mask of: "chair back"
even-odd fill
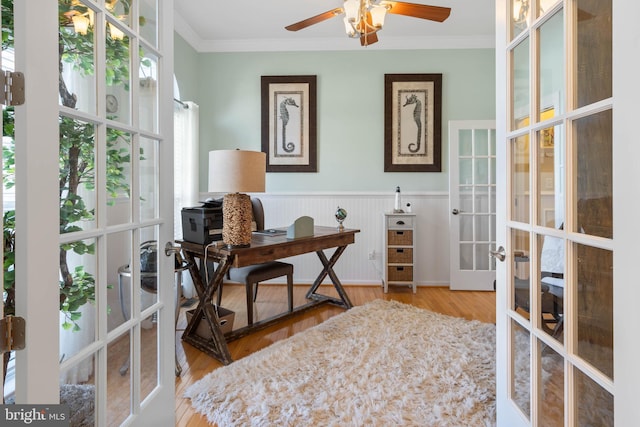
[[[260,231],[264,230],[264,211],[263,206],[259,198],[252,198],[251,199],[253,215],[253,218],[256,224],[256,231]]]
[[[550,236],[545,236],[543,242],[540,260],[540,268],[542,273],[546,273],[563,276],[564,274],[564,261],[565,257],[564,252],[564,242],[562,239]]]

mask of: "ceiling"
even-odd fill
[[[283,28],[288,25],[341,6],[343,0],[237,0],[224,2],[209,0],[175,0],[175,30],[198,52],[328,50],[379,49],[488,48],[493,48],[495,44],[495,0],[411,0],[411,2],[452,8],[450,17],[442,23],[387,13],[384,29],[379,33],[379,42],[366,48],[361,47],[358,39],[351,39],[346,36],[341,15],[296,32],[287,31]]]

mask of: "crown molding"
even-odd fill
[[[420,37],[400,38],[388,37],[373,45],[364,47],[360,45],[359,41],[347,37],[314,39],[309,38],[303,39],[259,39],[237,40],[201,40],[194,48],[201,53],[226,52],[266,52],[289,51],[343,51],[367,49],[372,50],[410,50],[433,49],[479,49],[495,47],[495,36],[480,36],[466,37]]]
[[[199,51],[197,47],[202,42],[200,38],[197,34],[177,10],[174,10],[174,31],[178,33],[187,43],[197,51]]]

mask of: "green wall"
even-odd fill
[[[199,68],[198,61],[199,55],[179,34],[174,32],[174,74],[176,78],[180,92],[180,98],[184,101],[195,101],[198,95],[198,83],[197,79],[199,72]]]
[[[264,75],[317,75],[318,131],[318,173],[268,173],[267,178],[267,192],[378,191],[393,191],[398,184],[405,191],[448,191],[448,122],[452,120],[495,119],[495,57],[493,49],[375,51],[364,49],[356,51],[322,52],[210,53],[198,54],[197,90],[192,100],[200,105],[200,191],[207,192],[208,154],[210,150],[235,148],[261,150],[260,77]],[[385,73],[443,73],[442,132],[442,173],[384,173],[384,77]],[[176,72],[182,90],[183,83],[179,74],[181,54],[176,51]]]

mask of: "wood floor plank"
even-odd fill
[[[375,299],[395,300],[443,314],[491,323],[495,323],[495,292],[451,291],[445,287],[419,287],[415,295],[410,288],[394,287],[385,295],[381,286],[347,286],[346,290],[353,304],[357,306]],[[179,359],[183,369],[182,377],[176,378],[176,425],[182,427],[201,427],[210,426],[206,418],[196,413],[192,408],[189,400],[182,397],[184,390],[209,372],[222,366],[221,363],[181,340],[182,331],[177,331],[176,335]],[[342,313],[344,309],[330,305],[324,305],[284,321],[278,324],[229,343],[229,348],[234,361],[245,357],[273,343],[321,323],[333,316]],[[286,309],[286,287],[282,285],[260,285],[258,296],[254,306],[254,315],[257,320],[268,318]],[[246,325],[246,311],[243,306],[245,302],[245,290],[244,285],[224,284],[222,306],[236,312],[234,329]],[[294,300],[296,305],[305,303],[304,296],[309,286],[294,286]],[[319,292],[329,295],[335,294],[332,286],[322,285]],[[183,329],[187,324],[182,314],[178,324],[178,329]]]

